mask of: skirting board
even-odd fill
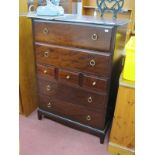
[[[120,146],[120,145],[109,142],[108,151],[109,153],[117,155],[135,155],[135,151],[132,149],[126,148],[128,147]]]

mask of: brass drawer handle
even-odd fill
[[[67,75],[66,78],[68,81],[70,79],[70,75]]]
[[[50,101],[47,105],[48,109],[49,108],[51,107],[51,103]]]
[[[42,71],[45,73],[43,74],[47,74],[47,70]]]
[[[96,85],[96,81],[95,80],[92,84],[92,86],[95,86]]]
[[[44,52],[44,57],[48,57],[49,56],[49,52],[47,51]]]
[[[92,103],[92,101],[93,101],[91,96],[89,97],[88,98],[88,103]]]
[[[90,121],[91,120],[91,116],[89,115],[87,115],[86,118],[87,121]]]
[[[94,67],[96,63],[94,59],[90,60],[90,66]]]
[[[96,41],[98,38],[97,34],[93,34],[92,36],[92,40]]]
[[[46,88],[47,91],[50,91],[51,90],[51,86],[49,85],[47,85]]]
[[[45,28],[43,30],[43,34],[47,35],[49,31],[47,30],[49,29]]]

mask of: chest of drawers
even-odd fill
[[[74,16],[74,18],[56,18],[55,20],[33,19],[34,51],[36,66],[36,72],[38,91],[38,119],[42,119],[42,115],[52,119],[53,120],[74,128],[93,134],[100,137],[101,142],[104,142],[104,137],[110,123],[112,117],[117,89],[118,80],[121,69],[121,52],[124,46],[125,38],[126,24],[119,27],[114,23],[100,23],[104,20],[94,20],[91,16],[87,22],[86,17],[82,17],[80,22],[78,16]]]

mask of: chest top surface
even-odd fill
[[[65,14],[62,16],[53,17],[45,16],[37,16],[36,14],[32,13],[28,13],[27,17],[29,17],[33,19],[41,19],[51,21],[69,22],[74,23],[83,23],[92,24],[108,26],[118,26],[116,27],[126,25],[129,23],[129,20],[125,19],[117,20],[119,19],[107,19],[100,17],[91,16],[87,16],[72,14]]]

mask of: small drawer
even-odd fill
[[[88,89],[92,89],[98,91],[105,92],[106,94],[108,90],[109,80],[110,79],[99,78],[91,76],[85,75],[83,77],[82,87],[84,87]]]
[[[101,130],[104,126],[105,118],[105,111],[101,113],[102,112],[96,112],[92,110],[89,110],[84,107],[83,106],[70,103],[63,100],[58,100],[49,96],[45,96],[41,94],[39,96],[39,108],[56,114],[61,115],[59,116],[65,117],[74,121],[85,124],[89,126],[97,128],[101,128]]]
[[[69,71],[65,70],[59,69],[58,74],[58,79],[60,82],[71,83],[72,84],[79,85],[79,73]]]
[[[113,47],[112,38],[114,35],[114,27],[112,26],[105,26],[82,24],[76,24],[55,22],[41,22],[37,20],[34,20],[34,37],[35,41],[59,45],[75,47],[80,48],[96,50],[103,51],[111,52]]]
[[[45,65],[37,64],[37,76],[43,77],[48,79],[48,80],[56,78],[55,77],[55,68],[53,66],[49,66]]]

